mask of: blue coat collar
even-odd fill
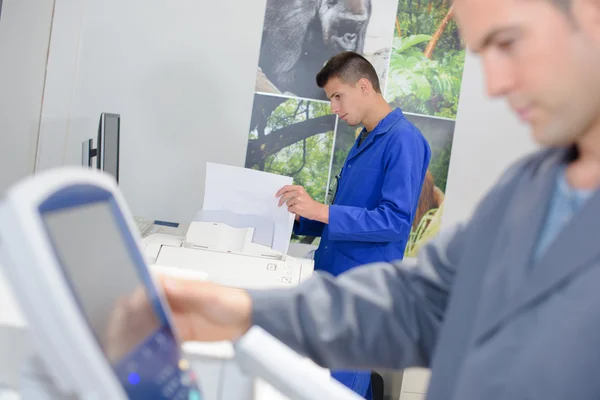
[[[376,126],[359,147],[358,146],[359,141],[362,134],[366,129],[365,127],[357,137],[348,157],[348,159],[352,158],[356,156],[362,152],[370,146],[376,137],[382,135],[386,133],[403,117],[403,113],[400,108],[396,108],[383,118]]]

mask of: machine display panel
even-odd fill
[[[98,343],[130,399],[184,400],[201,399],[195,378],[186,360],[181,357],[181,351],[140,252],[110,192],[91,186],[82,185],[63,190],[49,199],[40,206],[40,212],[50,240],[67,281],[86,320]]]

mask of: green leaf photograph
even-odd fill
[[[401,107],[403,111],[455,119],[460,91],[464,66],[465,48],[459,36],[458,28],[453,18],[453,10],[447,0],[401,0],[398,4],[395,33],[392,46],[388,79],[385,95],[387,101],[394,105]]]

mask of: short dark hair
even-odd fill
[[[356,84],[361,78],[365,78],[370,81],[374,89],[377,93],[381,93],[378,75],[374,67],[366,58],[359,54],[351,51],[345,51],[334,56],[328,60],[316,76],[316,82],[319,88],[323,88],[331,78],[337,78],[348,84]]]

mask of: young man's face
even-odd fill
[[[489,96],[504,96],[518,116],[531,126],[534,138],[542,145],[557,146],[571,144],[583,134],[600,123],[600,0],[572,0],[571,12],[561,10],[549,0],[454,0],[455,13],[461,33],[469,48],[480,55],[484,66],[487,89]]]
[[[335,76],[329,80],[324,87],[325,93],[330,100],[332,112],[336,114],[350,126],[355,126],[361,124],[364,119],[369,100],[368,92],[365,87],[365,80],[359,80],[356,85],[347,84]]]

